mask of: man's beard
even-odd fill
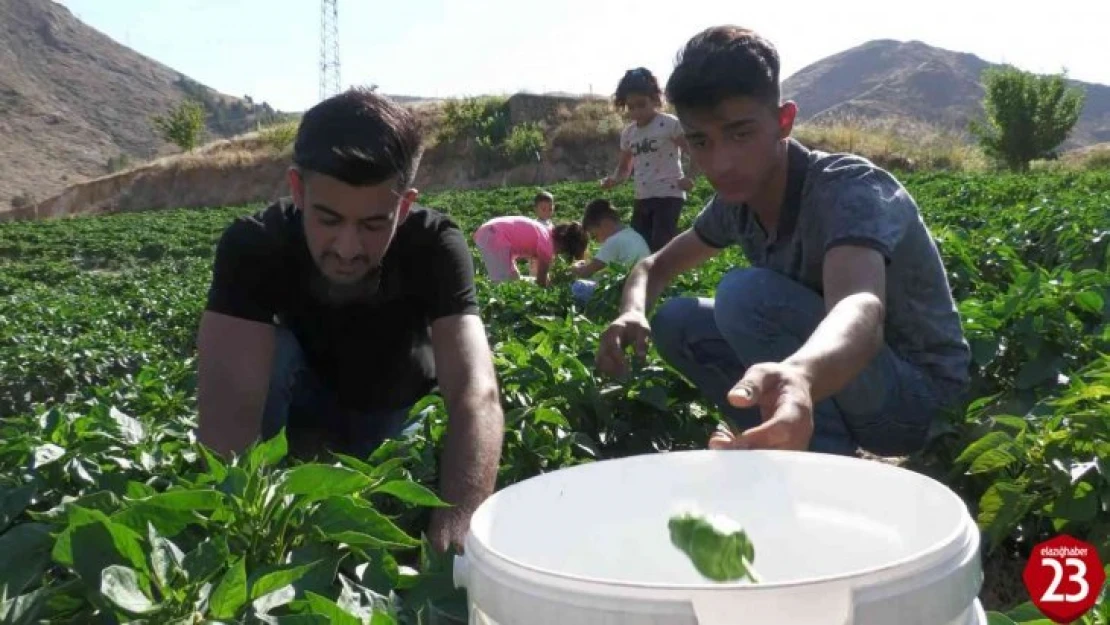
[[[319,270],[313,272],[312,281],[312,293],[319,300],[329,305],[338,306],[359,302],[368,302],[378,293],[382,272],[381,264],[372,268],[356,281],[348,283],[339,283],[331,280]]]

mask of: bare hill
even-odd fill
[[[983,114],[982,101],[984,93],[980,80],[981,72],[992,64],[972,54],[949,51],[916,41],[875,40],[834,55],[806,67],[783,81],[783,96],[798,101],[800,120],[813,122],[849,118],[898,118],[918,120],[960,131],[966,130],[968,121]],[[1086,103],[1076,128],[1061,149],[1065,150],[1110,140],[1110,86],[1072,81],[1086,90]]]
[[[253,128],[258,121],[280,116],[268,106],[218,93],[145,56],[126,47],[76,19],[68,9],[49,0],[0,0],[0,211],[18,195],[17,205],[33,198],[42,199],[83,178],[103,175],[131,161],[139,161],[175,151],[157,137],[149,121],[153,115],[163,114],[190,95],[204,102],[207,111],[209,138],[229,137]]]

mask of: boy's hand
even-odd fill
[[[645,359],[647,351],[647,341],[650,334],[650,325],[643,313],[629,312],[621,315],[611,323],[601,336],[596,362],[599,370],[615,377],[624,377],[629,373],[625,350],[628,346],[632,346],[638,359]]]
[[[759,407],[763,423],[737,434],[727,431],[717,432],[711,437],[709,443],[709,449],[769,449],[804,450],[808,449],[814,430],[812,397],[810,393],[811,385],[804,372],[790,366],[777,363],[759,363],[749,368],[743,377],[728,393],[728,402],[736,408]]]
[[[690,191],[695,187],[693,179],[687,176],[679,179],[678,183],[678,187],[684,191]]]
[[[617,184],[615,180],[610,176],[606,176],[605,178],[600,181],[600,186],[604,189],[609,190]]]

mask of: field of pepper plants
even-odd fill
[[[220,461],[195,443],[195,337],[218,233],[232,218],[258,206],[153,212],[0,225],[0,623],[430,623],[436,615],[459,614],[466,599],[451,585],[450,558],[427,549],[419,530],[430,508],[441,504],[434,494],[437,451],[445,428],[444,404],[434,395],[415,408],[426,416],[422,430],[411,439],[390,442],[369,458],[331,457],[308,463],[290,461],[280,436],[231,461]],[[1048,623],[1030,603],[1020,576],[1031,546],[1062,531],[1096,544],[1105,563],[1110,555],[1110,173],[1020,175],[917,173],[905,178],[942,250],[974,354],[974,388],[966,404],[948,416],[923,453],[900,461],[947,484],[964,498],[983,531],[986,584],[981,595],[994,623]],[[525,282],[493,287],[479,277],[480,295],[500,377],[507,425],[499,487],[569,465],[622,456],[704,447],[718,414],[653,353],[629,384],[602,377],[592,365],[599,334],[616,311],[621,276],[609,276],[588,308],[575,307],[565,284],[545,291]],[[450,213],[469,233],[489,215],[529,211],[534,188],[437,194],[422,202]],[[711,294],[720,274],[746,261],[731,250],[675,284],[667,293]],[[554,184],[558,220],[578,218],[597,184]],[[1105,600],[1082,621],[1090,625],[1110,624],[1110,608]],[[711,192],[698,187],[683,218],[687,224]],[[627,187],[609,195],[627,211],[632,199]]]

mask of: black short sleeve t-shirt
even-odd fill
[[[478,313],[472,257],[462,231],[446,216],[430,208],[414,206],[399,227],[383,261],[379,286],[376,293],[339,305],[318,294],[323,278],[310,255],[303,232],[301,211],[286,198],[251,216],[239,218],[224,231],[217,246],[206,310],[254,321],[285,325],[298,339],[307,363],[324,385],[334,391],[341,406],[354,410],[391,410],[409,406],[435,387],[436,377],[430,338],[430,324],[441,317]]]

